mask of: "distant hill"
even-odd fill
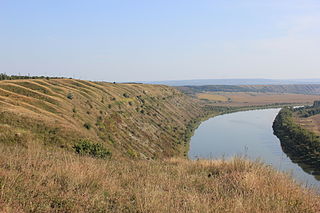
[[[285,79],[281,80],[267,79],[195,79],[193,80],[183,80],[161,81],[151,81],[139,82],[142,83],[159,84],[171,86],[194,86],[213,85],[276,85],[297,84],[320,84],[320,79]]]
[[[177,87],[178,89],[187,94],[192,94],[204,92],[249,92],[272,93],[290,93],[299,94],[316,95],[320,95],[320,84],[295,84],[291,85],[287,84],[289,85],[217,85],[195,86],[183,86]]]

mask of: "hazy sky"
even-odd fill
[[[0,71],[9,74],[20,74],[64,76],[95,80],[120,81],[225,78],[320,78],[320,0],[108,0],[5,0],[0,0]]]

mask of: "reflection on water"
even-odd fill
[[[319,182],[320,180],[320,170],[319,170],[315,168],[311,165],[306,164],[302,161],[301,160],[301,159],[295,157],[295,156],[289,154],[291,153],[287,152],[286,151],[284,148],[283,150],[291,160],[294,163],[299,165],[299,167],[301,167],[303,171],[314,176]]]
[[[295,179],[304,184],[310,186],[320,187],[320,181],[319,171],[315,171],[308,166],[299,162],[295,159],[290,159],[282,150],[279,139],[273,134],[272,124],[280,109],[267,109],[263,110],[256,110],[227,114],[215,117],[203,122],[195,132],[195,134],[191,139],[189,154],[189,159],[205,158],[214,159],[223,157],[224,158],[228,158],[237,155],[247,156],[250,159],[254,160],[259,159],[267,164],[272,166],[282,171],[290,173]]]

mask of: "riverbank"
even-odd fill
[[[319,136],[314,133],[303,128],[298,124],[294,120],[294,110],[291,108],[285,108],[280,111],[273,124],[274,133],[280,139],[283,150],[296,162],[301,162],[310,166],[316,171],[320,171],[320,140]]]

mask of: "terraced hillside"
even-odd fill
[[[19,143],[25,146],[29,140],[38,140],[38,142],[70,149],[83,138],[95,143],[100,143],[115,155],[145,158],[159,158],[178,155],[186,150],[187,141],[197,120],[207,115],[204,111],[198,101],[191,98],[170,87],[140,84],[117,84],[66,79],[35,79],[31,80],[16,80],[0,81],[0,142],[9,143]]]

